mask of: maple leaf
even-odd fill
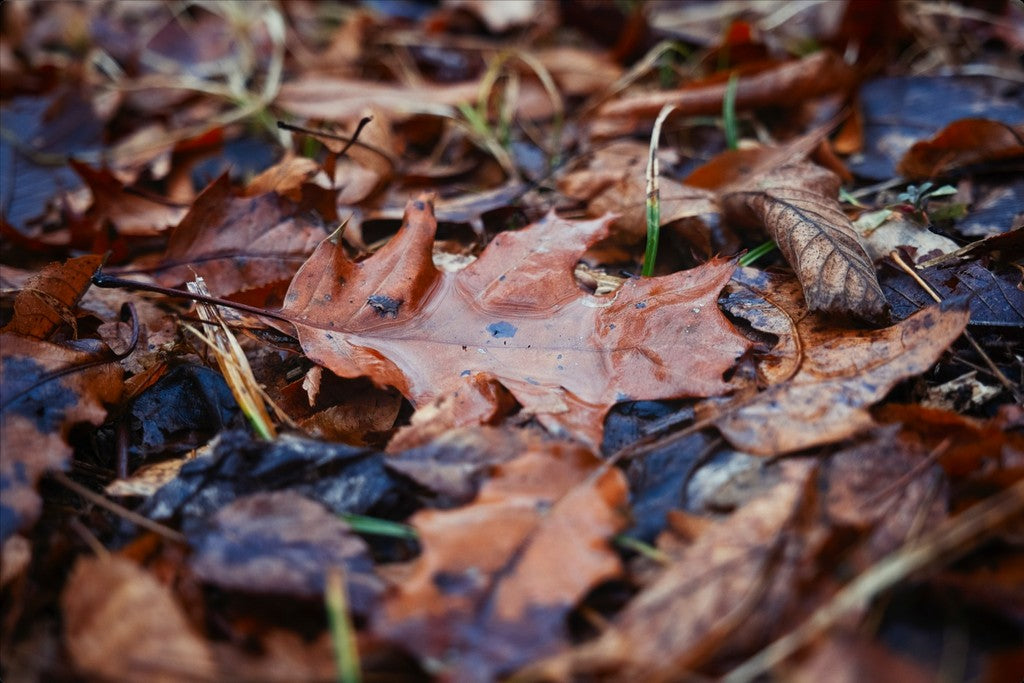
[[[457,273],[439,272],[432,263],[432,244],[437,225],[429,196],[409,203],[403,227],[387,245],[366,261],[355,263],[332,241],[323,241],[293,279],[282,310],[294,324],[302,347],[310,358],[342,377],[367,376],[379,384],[395,386],[418,407],[461,386],[476,372],[498,379],[527,411],[552,430],[568,432],[595,448],[600,445],[605,413],[618,401],[720,395],[732,387],[722,377],[750,345],[717,309],[717,296],[735,267],[731,261],[714,260],[694,269],[661,277],[629,280],[611,296],[586,294],[573,279],[573,268],[586,247],[607,236],[612,217],[575,223],[551,215],[524,230],[499,234],[474,263]]]

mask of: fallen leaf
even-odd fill
[[[325,186],[329,186],[329,180],[324,173],[319,163],[310,158],[288,155],[278,163],[268,168],[250,181],[245,190],[246,196],[254,197],[272,192],[287,198],[296,203],[300,202],[302,198],[302,186],[308,182],[319,181]]]
[[[0,336],[0,450],[3,454],[0,464],[0,542],[34,522],[42,506],[34,485],[47,470],[62,470],[73,452],[67,438],[73,425],[83,422],[100,425],[108,414],[103,404],[116,402],[122,393],[121,370],[117,363],[109,362],[95,365],[100,349],[84,350],[6,333]]]
[[[931,139],[915,143],[904,155],[897,167],[897,172],[908,178],[921,180],[933,178],[969,166],[1013,158],[1024,157],[1024,125],[1013,126],[997,121],[980,118],[954,120]]]
[[[373,627],[378,634],[401,643],[422,658],[441,662],[452,679],[489,681],[533,658],[556,649],[567,638],[565,616],[591,587],[620,573],[619,559],[606,542],[626,523],[618,508],[626,503],[627,491],[621,472],[612,468],[595,477],[601,462],[579,446],[549,443],[498,467],[471,505],[451,511],[423,510],[410,519],[419,533],[424,552],[413,564],[411,574],[389,594]]]
[[[914,262],[919,263],[924,260],[953,252],[958,249],[957,243],[944,236],[934,233],[925,226],[915,222],[895,210],[885,209],[876,214],[873,212],[860,216],[853,224],[870,259],[876,263],[889,256],[891,252],[901,247],[910,248],[915,255]],[[881,223],[874,223],[881,218]]]
[[[26,281],[14,300],[14,311],[9,323],[2,328],[2,332],[39,339],[47,339],[61,324],[74,321],[74,309],[90,285],[92,277],[104,259],[99,256],[83,256],[69,260],[61,264],[50,264]]]
[[[722,194],[723,212],[728,219],[741,224],[764,226],[796,273],[803,287],[810,310],[848,314],[874,322],[884,320],[887,306],[873,267],[850,221],[841,210],[838,201],[839,180],[836,175],[809,162],[801,162],[783,166],[751,179],[741,188],[732,187]]]
[[[323,505],[335,513],[368,514],[373,507],[383,507],[402,492],[396,477],[384,469],[384,456],[370,449],[323,442],[291,435],[283,435],[273,442],[255,440],[245,432],[225,430],[209,451],[184,464],[177,478],[159,490],[139,508],[139,512],[157,520],[165,520],[178,516],[187,521],[191,518],[208,519],[225,506],[240,498],[259,492],[291,491]]]
[[[322,506],[292,491],[255,494],[238,499],[220,509],[208,519],[190,518],[182,528],[194,551],[188,562],[200,580],[227,590],[256,594],[282,595],[300,599],[318,599],[323,595],[327,573],[334,568],[343,566],[351,608],[359,613],[366,613],[384,585],[373,573],[373,565],[365,542],[351,531],[346,523]]]
[[[792,60],[740,78],[736,87],[735,103],[738,110],[777,105],[786,105],[843,90],[852,84],[852,70],[836,55],[827,51],[820,51],[798,60]],[[719,115],[722,110],[722,104],[727,88],[728,75],[719,74],[715,77],[694,83],[677,90],[635,95],[621,98],[603,105],[598,112],[599,117],[620,118],[627,117],[653,119],[665,104],[674,104],[679,115]]]
[[[613,237],[630,244],[644,237],[647,229],[646,190],[645,174],[649,147],[645,144],[629,141],[619,141],[611,144],[596,152],[586,168],[565,175],[558,182],[559,191],[569,197],[587,202],[587,215],[595,218],[611,213],[617,214],[614,225]],[[664,226],[678,220],[708,214],[715,214],[719,210],[713,193],[696,187],[688,187],[671,178],[660,176],[660,225]]]
[[[76,671],[82,676],[95,679],[145,682],[154,681],[211,680],[217,678],[217,670],[208,643],[192,630],[182,609],[167,587],[158,582],[151,574],[127,559],[112,556],[104,558],[79,557],[62,593],[61,604],[65,643]]]
[[[635,596],[598,639],[528,670],[542,680],[572,680],[612,674],[616,680],[667,680],[704,663],[712,653],[740,651],[763,642],[779,627],[779,620],[795,599],[790,582],[796,580],[794,563],[798,558],[779,547],[791,545],[798,549],[805,540],[785,532],[806,505],[806,489],[815,468],[809,461],[788,461],[781,464],[781,482],[722,522],[712,525],[653,581]]]
[[[841,633],[818,642],[805,660],[782,667],[780,676],[794,683],[815,683],[826,680],[832,683],[857,683],[865,681],[912,683],[929,683],[936,680],[939,674],[920,661],[898,655],[881,644],[847,633]]]
[[[949,262],[917,270],[917,275],[932,287],[943,300],[966,297],[971,315],[970,324],[1013,329],[1024,328],[1024,292],[1021,288],[1021,272],[1015,268],[995,265],[992,271],[975,260],[965,262]],[[890,264],[882,272],[882,288],[891,304],[893,316],[899,320],[922,308],[933,304],[935,300],[908,274]]]
[[[92,191],[93,202],[87,214],[88,218],[96,223],[96,230],[104,230],[108,221],[120,235],[142,237],[159,235],[180,222],[186,213],[187,207],[147,195],[139,191],[130,191],[109,169],[96,169],[71,159],[70,164]]]
[[[623,69],[606,54],[568,45],[560,45],[538,50],[535,54],[538,61],[548,69],[564,97],[589,96],[606,90],[622,76]]]
[[[884,396],[897,382],[927,370],[964,330],[969,314],[965,309],[930,307],[893,326],[876,330],[865,330],[837,327],[825,315],[801,313],[801,301],[792,281],[787,285],[792,294],[787,305],[779,294],[785,284],[778,275],[773,281],[769,301],[787,307],[788,316],[795,321],[803,356],[799,369],[792,377],[728,408],[715,424],[735,448],[762,455],[776,455],[844,439],[872,425],[872,419],[866,409]]]
[[[618,401],[716,395],[731,389],[722,376],[749,346],[717,309],[716,297],[733,269],[732,263],[718,259],[695,269],[662,277],[629,280],[613,295],[601,297],[586,294],[572,278],[573,267],[586,247],[607,235],[609,219],[573,223],[551,215],[527,229],[499,234],[475,262],[455,273],[437,271],[432,262],[432,245],[437,224],[429,198],[409,202],[404,226],[388,244],[364,262],[354,263],[331,241],[324,241],[292,280],[283,311],[294,324],[307,356],[342,377],[368,376],[378,384],[394,386],[419,407],[459,387],[466,377],[481,372],[500,381],[523,407],[551,429],[567,432],[599,448],[605,413]]]
[[[275,194],[267,194],[256,197],[233,197],[228,175],[223,175],[200,194],[182,221],[172,232],[160,268],[154,276],[164,286],[174,286],[200,275],[205,279],[211,292],[218,296],[226,296],[276,282],[288,281],[324,234],[323,226],[300,212],[297,206]]]

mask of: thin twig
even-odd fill
[[[963,332],[964,338],[969,342],[985,363],[989,370],[996,378],[1010,393],[1018,403],[1024,403],[1024,398],[1015,384],[1007,378],[966,328]],[[897,251],[893,250],[890,254],[890,258],[905,272],[912,277],[919,286],[936,302],[942,304],[942,299],[928,283],[910,266],[903,260]]]
[[[930,534],[907,544],[877,563],[850,583],[794,630],[774,642],[734,669],[722,679],[727,683],[748,683],[771,669],[812,642],[848,614],[865,607],[872,599],[914,574],[930,566],[951,562],[977,546],[1009,519],[1024,512],[1024,479],[1008,489],[970,508],[955,518],[947,520]]]
[[[183,534],[168,527],[145,517],[114,502],[76,482],[60,471],[54,471],[49,474],[54,480],[86,500],[115,514],[138,526],[149,530],[175,542],[186,543],[187,539]]]

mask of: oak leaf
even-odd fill
[[[73,319],[73,310],[89,287],[92,276],[103,261],[101,256],[83,256],[70,259],[63,263],[53,263],[46,266],[37,274],[29,278],[16,296],[14,302],[14,313],[9,323],[2,328],[3,332],[46,340],[62,323]]]
[[[731,389],[723,376],[750,345],[726,320],[715,303],[734,266],[731,262],[717,259],[694,269],[661,277],[628,280],[614,295],[596,296],[585,293],[573,279],[573,267],[586,248],[607,235],[611,218],[574,222],[551,215],[524,230],[499,234],[475,262],[457,273],[439,272],[432,263],[432,246],[437,223],[428,197],[409,203],[404,226],[386,246],[364,262],[354,263],[332,241],[324,241],[294,277],[282,311],[294,323],[301,345],[310,358],[342,377],[368,376],[378,384],[395,386],[418,407],[458,388],[477,372],[491,375],[504,385],[524,408],[550,429],[567,432],[596,448],[600,444],[605,413],[618,401],[719,395]]]

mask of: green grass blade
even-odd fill
[[[775,249],[777,245],[774,241],[768,241],[756,247],[745,254],[740,258],[738,262],[740,266],[750,266],[762,257]]]
[[[414,528],[408,525],[384,519],[349,513],[339,515],[350,527],[356,533],[414,540],[418,539],[418,533]]]
[[[340,568],[334,568],[327,573],[325,591],[325,602],[336,665],[336,680],[340,683],[361,683],[362,679],[358,649],[356,645],[354,629],[349,614],[343,573]]]
[[[736,95],[738,87],[739,77],[738,73],[733,73],[729,78],[723,100],[723,114],[724,130],[728,150],[734,150],[738,148],[739,135],[735,109],[735,105]]]

